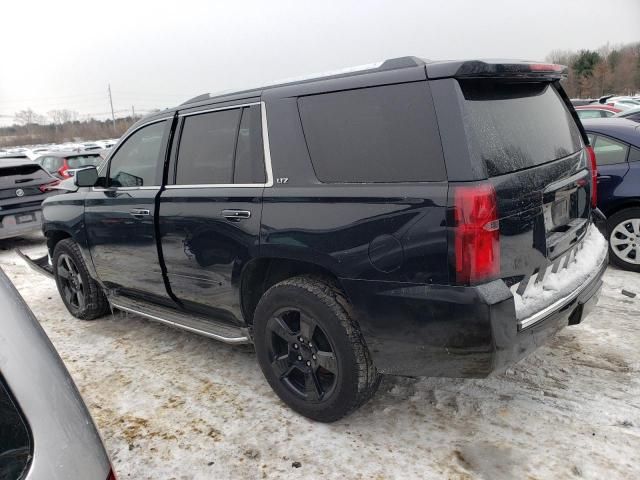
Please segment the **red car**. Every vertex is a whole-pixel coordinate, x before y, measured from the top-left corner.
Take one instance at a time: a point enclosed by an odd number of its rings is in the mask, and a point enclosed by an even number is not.
[[[580,119],[595,118],[608,118],[621,111],[621,109],[614,107],[606,105],[600,104],[590,104],[588,105],[578,106],[574,107]]]

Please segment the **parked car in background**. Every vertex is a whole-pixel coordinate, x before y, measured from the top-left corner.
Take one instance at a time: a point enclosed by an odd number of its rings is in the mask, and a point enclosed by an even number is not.
[[[212,98],[207,95],[138,121],[122,138],[99,177],[95,167],[77,171],[74,191],[46,200],[44,230],[59,293],[69,312],[80,319],[95,319],[117,308],[230,343],[253,343],[264,375],[276,394],[294,410],[315,420],[332,422],[355,410],[376,392],[381,373],[422,376],[484,377],[521,359],[565,326],[580,323],[596,304],[607,262],[607,244],[592,222],[595,205],[595,159],[560,82],[567,67],[524,62],[462,61],[427,62],[408,56],[358,70]]]
[[[640,106],[638,107],[632,108],[627,110],[623,110],[618,113],[614,115],[614,117],[619,118],[625,118],[636,122],[640,122]]]
[[[592,104],[593,105],[576,106],[575,109],[580,119],[593,118],[607,118],[612,116],[619,112],[623,111],[617,108],[606,105]]]
[[[607,230],[610,249],[610,259],[614,264],[629,270],[640,271],[640,124],[624,118],[612,118],[608,119],[583,120],[583,125],[596,154],[598,173],[598,206],[607,216]]]
[[[0,158],[0,239],[18,236],[40,230],[41,226],[41,204],[44,199],[56,193],[50,189],[60,182],[37,164],[25,157],[19,158]]]
[[[108,456],[92,419],[69,373],[37,320],[3,271],[0,268],[0,310],[2,314],[2,326],[0,336],[0,480],[64,480],[77,479],[116,480]]]
[[[42,166],[46,171],[60,179],[65,179],[71,177],[78,169],[90,166],[100,167],[104,159],[98,150],[94,152],[51,152],[36,159],[35,162]]]
[[[583,106],[595,103],[599,103],[597,99],[571,99],[570,101],[573,106],[575,107],[579,106]]]

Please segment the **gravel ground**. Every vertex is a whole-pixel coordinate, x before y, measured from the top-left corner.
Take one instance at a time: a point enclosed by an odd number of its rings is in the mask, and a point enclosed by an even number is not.
[[[36,236],[0,242],[0,264],[34,311],[73,376],[102,434],[119,479],[332,478],[557,479],[561,478],[608,479],[640,479],[640,315],[640,279],[639,275],[610,268],[605,275],[605,284],[598,308],[583,324],[565,329],[550,343],[503,374],[482,380],[385,378],[376,397],[352,416],[330,426],[311,422],[289,411],[272,392],[258,369],[252,348],[226,345],[123,313],[88,323],[71,318],[62,304],[53,281],[30,270],[11,250],[17,246],[30,253],[44,252],[42,237]],[[621,293],[622,288],[638,294],[634,299]]]

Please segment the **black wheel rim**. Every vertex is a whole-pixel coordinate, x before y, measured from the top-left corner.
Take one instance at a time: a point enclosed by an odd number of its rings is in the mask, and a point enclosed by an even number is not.
[[[78,269],[73,259],[68,254],[62,254],[58,257],[57,266],[57,275],[62,295],[66,303],[76,309],[83,309],[85,305],[85,287]]]
[[[312,402],[321,402],[327,400],[336,388],[339,372],[335,350],[328,336],[312,317],[293,306],[280,310],[267,321],[267,336],[271,369],[279,380],[288,390],[301,399]]]

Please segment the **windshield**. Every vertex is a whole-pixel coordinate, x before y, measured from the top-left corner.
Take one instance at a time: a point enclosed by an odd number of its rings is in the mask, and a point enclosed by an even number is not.
[[[460,82],[464,99],[464,111],[465,127],[470,138],[472,150],[485,163],[489,176],[495,176],[535,166],[564,157],[576,152],[582,148],[580,132],[571,115],[555,88],[549,83],[511,83],[492,80],[467,80]]]

